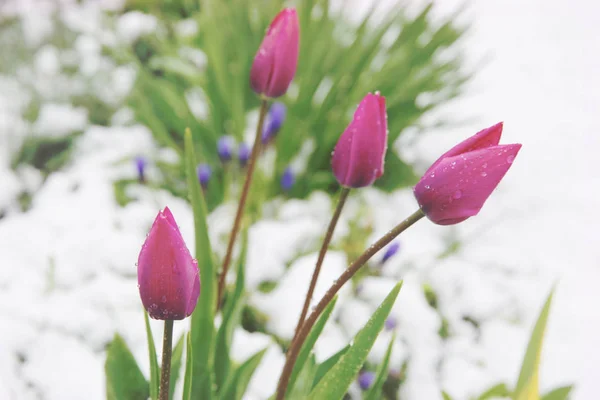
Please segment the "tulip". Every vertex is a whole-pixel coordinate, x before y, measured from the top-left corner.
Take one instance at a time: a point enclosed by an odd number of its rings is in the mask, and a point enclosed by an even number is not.
[[[364,371],[359,374],[358,381],[360,388],[364,391],[368,390],[372,385],[375,379],[375,375],[373,372],[369,371]]]
[[[208,164],[199,164],[197,168],[197,176],[200,183],[203,188],[206,188],[210,180],[212,174],[212,170]]]
[[[295,175],[291,167],[287,167],[282,175],[280,183],[283,190],[285,191],[289,191],[293,186],[295,182]]]
[[[142,302],[150,317],[155,319],[166,320],[180,320],[190,315],[195,308],[200,291],[200,284],[197,263],[190,255],[173,216],[168,207],[159,212],[153,224],[139,255],[137,268],[138,272],[138,284]]]
[[[238,160],[241,166],[244,167],[246,166],[250,157],[251,153],[251,148],[244,142],[243,142],[239,145],[238,150]]]
[[[414,189],[414,194],[423,213],[433,222],[440,225],[449,225],[461,222],[478,213],[487,199],[511,166],[522,145],[520,144],[499,145],[503,124],[499,123],[481,131],[457,145],[444,154],[427,170]]]
[[[145,171],[147,163],[147,161],[145,157],[141,156],[137,156],[136,158],[135,156],[135,163],[137,172],[138,180],[140,183],[144,183],[146,180]]]
[[[276,16],[270,25],[255,57],[250,72],[250,86],[258,94],[263,94],[268,97],[275,98],[285,94],[296,72],[299,48],[299,23],[296,10],[292,8],[286,8]]]
[[[262,143],[265,144],[275,137],[281,128],[285,120],[286,114],[286,106],[282,103],[275,102],[270,108],[266,123],[262,133]]]
[[[345,187],[358,188],[370,185],[384,173],[384,159],[387,146],[387,117],[385,105],[385,98],[378,93],[372,94],[368,93],[360,103],[351,122],[341,136],[335,147],[332,159],[332,167],[334,175],[340,184]]]
[[[235,141],[233,137],[226,135],[228,136],[223,136],[218,140],[217,145],[217,149],[218,155],[222,162],[226,163],[231,160],[235,145]]]
[[[400,243],[398,242],[394,242],[387,247],[385,252],[381,260],[381,264],[383,264],[392,257],[399,251],[400,247]]]

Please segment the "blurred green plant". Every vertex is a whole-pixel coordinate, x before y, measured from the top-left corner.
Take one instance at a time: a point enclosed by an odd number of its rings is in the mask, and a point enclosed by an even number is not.
[[[438,23],[431,23],[432,4],[428,5],[411,17],[398,3],[382,16],[375,5],[355,23],[351,23],[343,11],[333,12],[331,0],[300,0],[293,2],[278,0],[262,0],[259,8],[252,0],[175,0],[161,4],[129,0],[127,8],[158,14],[166,28],[167,34],[142,37],[130,49],[140,64],[140,71],[130,101],[137,119],[149,127],[160,144],[173,148],[181,155],[184,128],[190,127],[194,133],[196,153],[216,170],[220,165],[216,152],[216,141],[222,134],[231,134],[241,141],[245,132],[248,113],[258,106],[258,99],[249,87],[248,76],[253,58],[271,18],[288,3],[297,6],[301,27],[301,44],[298,70],[291,88],[282,100],[288,107],[287,119],[275,142],[276,154],[273,176],[264,182],[270,196],[280,193],[278,178],[306,144],[312,145],[304,171],[298,171],[297,182],[289,193],[293,197],[304,197],[314,190],[336,191],[337,185],[330,171],[330,152],[349,121],[353,110],[365,93],[378,90],[387,98],[391,144],[410,126],[418,125],[424,114],[458,95],[470,76],[461,69],[461,53],[457,45],[466,28],[457,26],[452,16]],[[387,152],[386,173],[376,184],[387,191],[415,183],[416,178],[411,168],[391,149]],[[208,110],[200,116],[194,114],[185,96],[194,90],[206,104]],[[183,15],[197,23],[197,32],[189,37],[178,34],[176,27]],[[210,210],[223,200],[224,184],[210,189],[220,192],[206,197]]]

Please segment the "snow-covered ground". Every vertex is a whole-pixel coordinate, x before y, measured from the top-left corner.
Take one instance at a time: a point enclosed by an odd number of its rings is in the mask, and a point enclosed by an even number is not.
[[[326,357],[347,342],[399,277],[406,281],[392,313],[399,323],[391,367],[397,369],[410,358],[407,380],[402,389],[405,399],[438,399],[442,388],[459,400],[475,395],[498,381],[514,384],[532,324],[552,284],[557,288],[542,362],[541,381],[543,391],[563,384],[576,383],[575,399],[595,399],[596,366],[600,364],[600,316],[595,307],[599,299],[594,286],[600,279],[600,247],[594,245],[594,228],[600,224],[600,213],[592,196],[599,193],[600,175],[593,166],[596,150],[600,145],[598,110],[600,27],[596,22],[600,6],[593,2],[525,1],[491,0],[469,4],[462,18],[474,24],[465,45],[471,66],[488,57],[471,86],[470,94],[444,109],[442,113],[467,123],[428,133],[415,142],[407,135],[395,147],[424,167],[455,142],[502,119],[505,123],[504,143],[524,143],[514,166],[478,216],[456,227],[439,227],[423,220],[401,237],[401,252],[387,262],[380,277],[367,278],[356,297],[349,289],[340,297],[334,320],[317,347],[318,358]],[[75,147],[73,163],[51,176],[34,196],[31,211],[20,213],[14,198],[24,186],[36,190],[41,181],[33,170],[9,171],[9,151],[14,148],[15,136],[49,123],[29,124],[18,117],[27,102],[19,87],[5,77],[0,80],[0,209],[6,213],[0,224],[0,399],[104,399],[104,347],[116,330],[123,335],[146,372],[148,366],[134,263],[142,241],[158,209],[169,204],[188,243],[192,243],[191,211],[185,202],[140,186],[131,191],[138,200],[122,208],[115,203],[112,183],[116,178],[136,176],[131,158],[139,154],[166,159],[172,155],[157,151],[146,128],[128,123],[125,110],[119,127],[103,128],[91,126],[80,110],[48,103],[39,117],[52,122],[52,135],[63,134],[59,127],[84,130]],[[247,276],[250,289],[265,279],[279,280],[279,286],[268,294],[253,292],[249,302],[271,317],[266,327],[280,337],[290,337],[315,255],[332,202],[328,197],[318,192],[306,201],[287,201],[251,229]],[[338,242],[348,231],[348,222],[366,207],[374,229],[370,242],[389,228],[417,206],[406,190],[388,196],[366,189],[349,203],[335,237]],[[271,347],[250,387],[249,398],[262,399],[271,394],[284,357],[269,336],[237,331],[233,348],[239,360],[266,346]],[[93,11],[85,10],[71,16],[72,23],[85,20],[86,38],[78,49],[88,57],[100,56],[94,50]],[[316,297],[347,262],[342,252],[329,253]],[[227,205],[210,216],[213,238],[226,231],[233,210]],[[439,313],[429,307],[420,288],[427,283],[438,295]],[[438,260],[448,238],[459,238],[463,245],[451,256]],[[384,331],[369,360],[379,359],[392,333]],[[456,0],[435,4],[440,15],[454,11],[462,2]],[[445,341],[438,335],[442,315],[447,319],[451,335]],[[41,30],[46,25],[35,9],[29,23]],[[465,315],[480,322],[477,328],[463,319]],[[52,61],[52,50],[41,55]],[[177,335],[187,324],[177,323]],[[53,71],[42,70],[39,80]],[[153,324],[158,338],[161,324]]]

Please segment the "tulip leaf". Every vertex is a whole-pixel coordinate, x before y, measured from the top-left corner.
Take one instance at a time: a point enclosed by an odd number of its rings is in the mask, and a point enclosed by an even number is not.
[[[539,399],[539,367],[542,349],[544,335],[553,295],[553,289],[547,299],[542,309],[535,325],[522,363],[521,370],[516,387],[514,391],[514,400],[535,400]]]
[[[453,400],[451,396],[446,392],[442,391],[442,396],[443,400]]]
[[[114,340],[110,343],[105,364],[107,400],[146,400],[150,395],[148,383],[138,366],[133,355],[120,335],[115,334]]]
[[[215,374],[217,389],[218,391],[225,382],[231,368],[230,349],[235,327],[240,323],[243,306],[245,275],[245,266],[248,243],[248,238],[247,231],[242,232],[242,248],[238,263],[235,287],[234,291],[228,295],[223,311],[223,315],[222,322],[217,333],[215,345]]]
[[[382,398],[382,391],[384,383],[388,376],[389,370],[388,372],[389,362],[391,357],[393,345],[395,341],[395,335],[393,335],[391,339],[386,352],[383,360],[379,366],[377,371],[375,380],[364,396],[364,400],[377,400]]]
[[[241,400],[246,390],[251,378],[267,350],[268,349],[263,349],[252,356],[238,367],[234,372],[229,374],[228,378],[224,385],[219,397],[220,400]]]
[[[191,395],[193,399],[200,398],[204,400],[210,400],[213,395],[213,359],[214,321],[216,302],[216,277],[212,255],[212,250],[208,234],[207,217],[207,212],[202,191],[196,173],[197,164],[193,145],[191,129],[186,129],[184,138],[185,144],[185,161],[189,194],[194,216],[195,240],[195,253],[200,272],[201,290],[197,306],[192,315],[191,330],[193,350],[194,376]]]
[[[314,353],[311,353],[308,358],[303,364],[303,366],[299,374],[296,378],[293,388],[288,385],[287,398],[290,400],[304,400],[308,398],[309,394],[313,388],[313,383],[318,367]]]
[[[573,387],[571,386],[563,386],[565,387],[560,387],[553,390],[542,396],[541,400],[565,400],[569,399],[570,395],[570,393]]]
[[[182,364],[182,359],[184,344],[184,340],[185,336],[182,335],[176,344],[172,352],[171,367],[170,383],[169,390],[169,397],[170,399],[174,398],[174,393],[175,389],[179,376]]]
[[[183,391],[182,400],[191,400],[191,394],[193,378],[193,354],[191,336],[189,332],[186,337],[186,366],[185,371]]]
[[[342,399],[361,368],[379,333],[383,329],[386,319],[389,314],[401,288],[402,283],[400,281],[392,290],[383,302],[374,313],[366,324],[356,335],[350,348],[321,380],[308,397],[313,400],[331,400]]]
[[[337,299],[337,295],[327,306],[317,321],[312,328],[301,348],[299,352],[291,374],[288,385],[288,393],[292,393],[296,380],[301,372],[318,338],[321,334],[335,306]]]
[[[313,383],[313,389],[327,373],[350,348],[350,345],[347,345],[336,353],[320,364],[317,369]]]
[[[150,326],[148,314],[145,310],[144,312],[145,324],[147,337],[148,347],[150,366],[150,399],[155,400],[158,398],[160,376],[160,368],[158,364],[157,356],[154,339],[152,333]]]
[[[504,383],[500,383],[493,386],[480,395],[476,400],[484,400],[491,399],[499,397],[507,397],[511,396],[511,392]]]

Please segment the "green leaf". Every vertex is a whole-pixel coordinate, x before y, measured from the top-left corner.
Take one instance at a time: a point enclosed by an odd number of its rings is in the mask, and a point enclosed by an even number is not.
[[[226,382],[223,387],[222,393],[219,394],[219,399],[224,400],[240,400],[244,394],[251,378],[254,372],[260,363],[267,349],[264,349],[255,354],[239,366],[234,373],[230,374]]]
[[[391,310],[401,288],[402,282],[396,285],[366,324],[356,335],[350,348],[341,358],[312,391],[309,398],[316,400],[329,400],[342,399],[348,388],[354,380],[365,360],[379,333],[383,328],[386,319]]]
[[[172,399],[174,398],[174,393],[175,389],[179,376],[182,363],[182,359],[184,343],[184,336],[183,334],[177,342],[172,354],[171,365],[171,370],[169,392],[169,398]]]
[[[442,390],[442,394],[443,400],[452,400],[452,398],[447,392],[443,391]]]
[[[228,296],[223,312],[222,322],[218,330],[216,338],[215,361],[215,372],[217,389],[220,389],[225,382],[231,368],[230,349],[235,327],[240,324],[243,304],[245,277],[245,263],[247,251],[248,239],[247,231],[242,232],[242,248],[238,263],[235,287],[234,291]]]
[[[514,393],[514,400],[538,400],[539,396],[539,389],[538,385],[539,377],[539,367],[545,329],[550,309],[553,293],[552,289],[544,305],[533,330],[524,358],[516,387]]]
[[[339,360],[350,348],[350,345],[347,345],[336,353],[320,364],[317,369],[313,383],[313,389],[320,381]]]
[[[144,377],[131,352],[120,335],[116,334],[109,346],[105,366],[107,400],[145,400],[150,396],[148,383]]]
[[[542,396],[541,400],[566,400],[569,398],[571,390],[572,390],[573,386],[563,386],[565,387],[560,387],[553,390]]]
[[[511,392],[504,383],[500,383],[493,386],[487,390],[476,399],[479,400],[485,400],[498,397],[507,397],[511,396]]]
[[[377,400],[382,398],[382,390],[384,383],[388,376],[389,370],[388,372],[389,362],[391,357],[393,345],[395,341],[395,333],[391,339],[386,352],[383,360],[378,368],[375,380],[365,395],[363,400]]]
[[[298,375],[301,374],[302,369],[307,361],[316,342],[323,330],[334,308],[337,301],[337,295],[327,306],[311,330],[306,339],[299,352],[291,374],[287,389],[288,393],[292,393]]]
[[[193,353],[191,335],[189,332],[186,337],[186,364],[182,400],[191,400],[191,396],[193,377]]]
[[[159,378],[160,372],[155,345],[155,344],[150,326],[148,314],[144,310],[145,325],[147,336],[148,347],[150,366],[150,397],[152,400],[156,400],[158,397],[160,377]]]
[[[303,400],[307,399],[309,394],[313,388],[314,379],[318,368],[314,354],[310,354],[309,358],[306,361],[300,373],[297,377],[294,387],[288,387],[287,398],[290,400]]]
[[[196,159],[194,151],[191,130],[185,129],[185,160],[188,188],[194,216],[195,240],[195,253],[199,268],[202,287],[197,306],[192,315],[191,329],[194,367],[193,365],[194,377],[191,396],[195,399],[200,398],[204,400],[210,400],[213,395],[213,363],[214,319],[216,304],[216,276],[213,263],[212,250],[208,234],[208,228],[206,219],[207,213],[203,195],[196,173]]]

